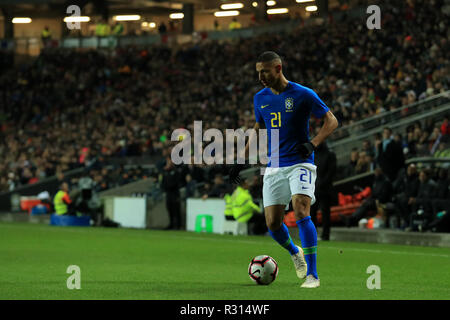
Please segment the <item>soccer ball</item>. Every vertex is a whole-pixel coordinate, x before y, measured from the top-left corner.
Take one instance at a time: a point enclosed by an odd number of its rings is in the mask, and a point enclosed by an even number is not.
[[[276,261],[272,257],[265,255],[259,255],[252,259],[249,265],[248,269],[248,273],[251,279],[255,282],[260,285],[268,285],[273,282],[276,278],[278,274],[278,265]]]

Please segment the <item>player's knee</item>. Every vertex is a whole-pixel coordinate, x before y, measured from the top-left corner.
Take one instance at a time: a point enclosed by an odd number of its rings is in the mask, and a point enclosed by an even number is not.
[[[305,210],[294,210],[294,213],[296,220],[300,220],[308,216],[310,216],[310,213]]]
[[[266,224],[269,230],[274,231],[278,230],[280,229],[282,224],[282,220],[276,219],[273,217],[266,217]]]
[[[299,220],[304,218],[310,215],[310,200],[305,198],[306,197],[295,197],[292,201],[294,212],[294,214],[296,218],[296,220]]]

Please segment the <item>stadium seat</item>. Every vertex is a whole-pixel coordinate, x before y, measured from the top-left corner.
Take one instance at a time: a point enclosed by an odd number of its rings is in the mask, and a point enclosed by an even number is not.
[[[223,226],[223,234],[242,235],[247,235],[248,233],[248,224],[246,223],[240,223],[236,221],[229,220],[225,220]]]
[[[48,213],[48,207],[46,205],[42,204],[37,204],[39,205],[35,205],[31,210],[30,216],[31,215],[37,215],[44,214]]]
[[[88,216],[81,216],[81,217],[66,215],[62,215],[52,214],[50,220],[50,225],[61,226],[90,226],[90,217]]]
[[[346,216],[351,216],[355,211],[361,204],[361,202],[355,202],[346,205],[332,206],[330,210],[330,219],[331,223],[337,223],[341,221],[341,215]],[[286,214],[284,218],[284,222],[287,227],[297,227],[295,218],[294,213],[295,212],[291,211]],[[317,212],[317,223],[320,224],[322,223],[322,214],[319,209]]]
[[[285,215],[284,220],[284,222],[287,227],[297,227],[296,220],[294,215],[294,211],[290,211]]]
[[[37,205],[41,204],[41,200],[39,198],[35,197],[28,197],[22,196],[20,202],[20,206],[23,211],[28,211],[26,212],[31,213],[33,207]]]
[[[341,220],[341,215],[346,216],[350,216],[355,212],[357,208],[361,206],[361,202],[355,202],[346,205],[336,206],[332,206],[330,210],[330,221],[333,223],[342,221]],[[322,221],[322,214],[320,210],[318,210],[317,213],[317,221],[319,225]]]

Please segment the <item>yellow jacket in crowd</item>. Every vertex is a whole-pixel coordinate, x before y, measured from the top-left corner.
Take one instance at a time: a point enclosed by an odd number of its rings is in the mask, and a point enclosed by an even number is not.
[[[238,186],[235,190],[231,196],[232,210],[233,215],[236,221],[241,223],[245,223],[252,218],[253,214],[260,211],[259,206],[254,203],[251,195],[249,191],[245,189],[240,186]]]

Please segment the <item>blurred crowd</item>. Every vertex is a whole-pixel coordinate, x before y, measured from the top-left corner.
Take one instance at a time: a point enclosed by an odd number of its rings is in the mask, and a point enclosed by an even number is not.
[[[62,174],[58,176],[58,180],[67,181],[71,190],[79,188],[80,182],[89,184],[90,188],[95,194],[109,189],[119,187],[126,184],[139,181],[143,179],[150,179],[154,181],[158,180],[159,173],[153,168],[151,167],[133,166],[115,165],[113,166],[92,166],[81,175],[74,177],[66,177]]]
[[[407,231],[421,231],[450,232],[450,167],[426,166],[422,164],[411,163],[405,168],[401,168],[394,180],[390,180],[380,167],[376,168],[370,195],[363,200],[355,211],[349,216],[340,215],[347,227],[359,225],[360,227],[401,229]],[[368,220],[373,220],[371,227],[367,227]]]
[[[147,156],[160,156],[170,140],[172,131],[178,128],[193,129],[194,120],[203,120],[203,129],[249,128],[253,126],[253,95],[261,89],[254,66],[255,59],[263,51],[274,50],[284,58],[285,73],[287,78],[314,89],[333,111],[342,126],[384,111],[393,109],[449,89],[449,63],[448,18],[441,10],[443,1],[395,1],[383,4],[382,25],[381,30],[368,30],[363,22],[347,18],[318,26],[299,28],[293,31],[231,41],[211,41],[206,39],[200,43],[171,47],[161,44],[147,48],[129,47],[103,51],[81,51],[51,48],[43,51],[33,63],[7,68],[0,76],[0,191],[10,190],[19,185],[28,184],[68,170],[89,165],[101,158],[107,162],[110,157]],[[321,124],[314,118],[311,123],[311,131]],[[409,134],[403,139],[408,142]]]
[[[351,152],[349,163],[342,165],[337,178],[340,179],[372,171],[377,165],[381,166],[384,172],[388,175],[391,180],[394,180],[398,172],[404,165],[407,159],[422,157],[450,158],[450,130],[449,115],[445,115],[442,121],[434,122],[431,117],[422,121],[418,121],[407,127],[404,133],[393,133],[389,127],[385,127],[382,134],[376,134],[373,138],[362,141],[360,148],[353,148]]]

